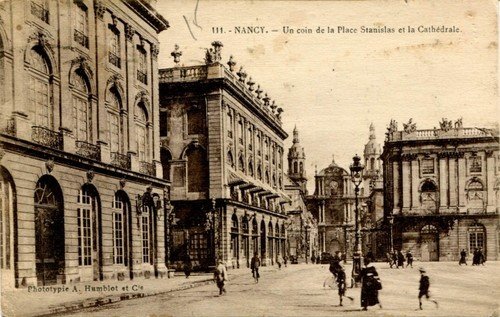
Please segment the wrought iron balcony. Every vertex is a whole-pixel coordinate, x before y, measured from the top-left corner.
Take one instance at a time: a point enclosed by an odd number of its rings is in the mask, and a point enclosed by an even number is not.
[[[130,169],[131,167],[131,161],[129,156],[124,154],[121,154],[117,152],[111,152],[110,159],[111,157],[111,164],[117,167],[125,169]]]
[[[15,121],[12,119],[8,119],[4,121],[0,129],[0,133],[5,134],[12,136],[16,136],[16,130]]]
[[[156,171],[155,166],[153,163],[149,163],[144,161],[140,161],[140,168],[139,172],[147,175],[154,176],[156,175]]]
[[[48,24],[49,22],[49,11],[39,4],[35,2],[31,2],[31,14],[35,16],[41,20]]]
[[[41,126],[32,126],[32,140],[37,143],[42,145],[56,149],[61,150],[63,149],[63,141],[62,136],[60,133]]]
[[[109,52],[109,62],[118,68],[121,68],[121,61],[120,57],[115,54],[111,52]]]
[[[77,151],[75,152],[79,155],[95,160],[100,160],[101,158],[101,154],[100,147],[97,145],[93,144],[83,141],[77,141],[75,142]]]
[[[89,37],[82,32],[77,30],[74,30],[74,41],[82,46],[86,48],[89,48]]]
[[[138,80],[143,83],[147,85],[147,74],[144,72],[140,70],[137,70],[137,80]]]

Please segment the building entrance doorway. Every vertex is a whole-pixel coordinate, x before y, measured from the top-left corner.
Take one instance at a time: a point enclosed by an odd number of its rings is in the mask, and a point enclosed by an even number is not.
[[[44,176],[38,182],[34,193],[35,213],[36,261],[36,272],[38,285],[48,285],[64,282],[64,269],[65,265],[64,258],[64,221],[62,197],[62,192],[56,180],[49,176]]]
[[[439,261],[439,241],[438,230],[432,225],[425,225],[421,230],[421,261]]]

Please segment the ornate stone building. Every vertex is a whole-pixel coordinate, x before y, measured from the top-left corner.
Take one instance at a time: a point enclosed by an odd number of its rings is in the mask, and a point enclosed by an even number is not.
[[[412,250],[415,257],[424,261],[458,260],[460,251],[464,249],[470,254],[477,248],[481,248],[489,260],[497,260],[499,255],[499,210],[500,170],[499,139],[497,130],[473,128],[463,128],[461,118],[454,123],[445,119],[440,123],[440,129],[417,130],[415,123],[410,119],[402,131],[398,130],[397,124],[393,119],[389,126],[383,152],[381,157],[384,163],[385,213],[388,222],[393,221],[393,241],[395,249]]]
[[[299,261],[303,262],[308,261],[313,255],[318,257],[318,232],[317,219],[315,219],[311,212],[307,210],[306,200],[307,190],[307,179],[305,173],[305,152],[299,141],[299,132],[295,126],[293,133],[293,143],[288,152],[288,174],[285,178],[285,191],[291,200],[285,205],[285,209],[289,218],[286,223],[287,233],[287,255],[295,257]]]
[[[158,33],[168,28],[168,22],[156,12],[146,0],[115,1],[77,0],[66,1],[46,0],[18,1],[8,0],[0,2],[0,136],[1,154],[0,169],[1,241],[0,258],[2,286],[44,285],[108,279],[128,279],[140,276],[160,276],[165,272],[164,223],[162,204],[169,183],[161,178],[158,108]]]
[[[318,220],[319,251],[333,254],[337,251],[342,251],[348,258],[352,256],[354,245],[355,203],[354,186],[351,180],[350,171],[338,166],[333,159],[330,165],[315,175],[315,191],[313,195],[308,196],[308,207]],[[381,151],[380,146],[376,140],[374,127],[371,123],[369,140],[364,149],[364,160],[363,181],[360,186],[359,199],[359,218],[361,229],[361,238],[362,250],[364,254],[370,251],[377,257],[381,257],[384,252],[379,246],[378,242],[384,241],[383,222],[383,205],[381,200],[382,186],[380,173],[381,165],[380,155]]]
[[[266,264],[274,264],[277,256],[284,254],[286,236],[285,221],[287,217],[283,205],[289,200],[284,191],[283,140],[288,136],[281,126],[281,114],[283,110],[277,106],[247,74],[242,67],[237,72],[232,56],[225,67],[221,62],[221,42],[213,42],[212,47],[206,51],[205,65],[167,68],[160,70],[161,126],[161,154],[165,178],[172,180],[172,197],[175,213],[179,220],[172,229],[171,240],[171,260],[180,263],[188,252],[195,266],[206,267],[213,265],[215,259],[223,259],[229,267],[249,266],[250,258],[257,252]],[[177,48],[172,54],[175,62],[179,63],[181,52]]]

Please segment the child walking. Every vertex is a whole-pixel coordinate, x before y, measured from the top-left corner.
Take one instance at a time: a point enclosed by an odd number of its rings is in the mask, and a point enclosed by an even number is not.
[[[421,311],[422,309],[422,297],[424,297],[425,296],[427,300],[430,300],[435,303],[437,309],[439,307],[437,301],[433,299],[430,299],[429,291],[430,283],[429,277],[428,277],[424,268],[420,268],[419,270],[421,274],[419,286],[419,293],[418,297],[419,301],[419,307]]]

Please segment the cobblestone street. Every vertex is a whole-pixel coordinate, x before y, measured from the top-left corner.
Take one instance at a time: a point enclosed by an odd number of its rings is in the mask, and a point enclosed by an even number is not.
[[[473,267],[469,265],[460,267],[455,263],[420,263],[416,262],[413,269],[389,269],[385,263],[377,263],[377,268],[383,284],[383,290],[379,293],[383,308],[372,307],[366,312],[360,311],[359,298],[360,289],[347,289],[347,295],[354,297],[354,301],[346,300],[343,307],[338,306],[337,291],[323,287],[323,282],[329,274],[327,265],[296,265],[277,271],[269,271],[262,275],[258,285],[252,280],[250,272],[231,277],[231,273],[226,295],[219,297],[215,285],[211,284],[168,294],[122,302],[102,307],[80,311],[66,316],[242,316],[330,316],[334,315],[369,316],[488,316],[498,314],[498,305],[499,291],[495,286],[500,283],[500,277],[495,273],[500,266],[500,262],[488,262],[486,266]],[[421,265],[425,267],[431,279],[431,293],[440,304],[437,310],[433,303],[424,301],[424,311],[419,311],[417,298],[419,274],[418,269]]]

